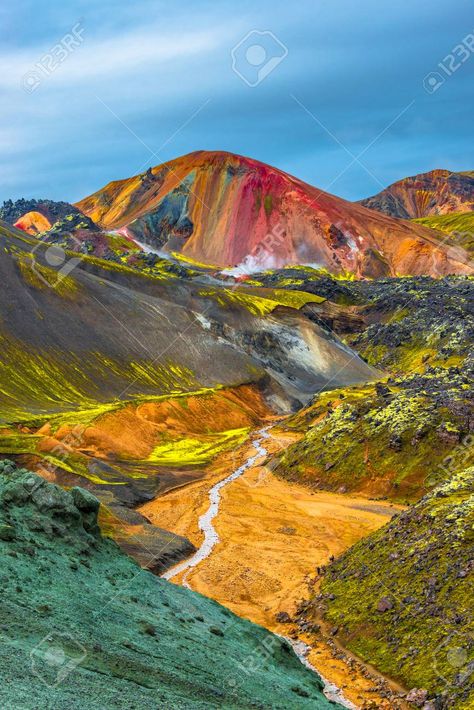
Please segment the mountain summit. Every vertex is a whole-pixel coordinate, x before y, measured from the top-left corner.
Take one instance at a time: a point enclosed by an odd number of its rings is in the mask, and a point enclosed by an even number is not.
[[[146,173],[112,183],[78,203],[77,207],[105,229],[114,229],[154,248],[178,252],[188,258],[223,267],[246,266],[249,272],[291,264],[310,264],[337,273],[349,272],[361,277],[428,274],[465,273],[469,268],[449,257],[434,232],[422,226],[400,221],[329,194],[281,171],[255,160],[224,152],[198,151],[150,169]]]
[[[474,172],[452,172],[448,170],[438,169],[429,172],[405,178],[394,183],[376,195],[360,201],[361,205],[399,219],[413,219],[445,214],[474,211]]]

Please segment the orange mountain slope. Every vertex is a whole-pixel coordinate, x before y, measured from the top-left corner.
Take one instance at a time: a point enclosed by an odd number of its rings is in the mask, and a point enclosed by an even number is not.
[[[47,217],[38,211],[30,211],[20,217],[14,224],[14,226],[32,235],[36,235],[51,228],[51,224]]]
[[[458,212],[469,212],[474,211],[474,172],[465,172],[457,173],[439,169],[403,179],[394,183],[381,192],[360,202],[364,206],[401,219],[412,219]]]
[[[349,272],[362,276],[469,273],[469,267],[449,257],[434,232],[427,228],[395,219],[341,199],[309,185],[277,169],[251,159],[223,152],[198,151],[159,166],[131,178],[110,183],[103,189],[77,203],[77,207],[106,229],[115,229],[153,247],[179,252],[185,257],[224,267],[245,264],[250,271],[295,264],[311,264],[338,273]]]

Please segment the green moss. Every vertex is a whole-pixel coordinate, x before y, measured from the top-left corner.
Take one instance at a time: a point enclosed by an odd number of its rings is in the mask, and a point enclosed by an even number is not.
[[[382,672],[398,679],[407,686],[427,688],[431,697],[438,695],[443,707],[463,709],[474,706],[474,692],[469,664],[474,662],[474,624],[472,618],[472,587],[469,577],[470,553],[474,539],[474,467],[456,474],[448,481],[408,510],[394,518],[391,523],[350,549],[330,567],[322,585],[326,620],[339,629],[338,635],[346,647],[374,665]],[[385,599],[389,603],[383,612],[379,606]]]
[[[284,427],[302,432],[302,438],[280,455],[274,471],[278,476],[335,491],[342,486],[348,490],[371,490],[378,495],[387,496],[396,501],[412,500],[449,475],[442,463],[460,448],[459,444],[468,433],[467,407],[463,377],[454,371],[440,369],[432,376],[391,379],[389,387],[383,383],[380,395],[374,385],[339,389],[319,395],[313,404],[285,422]],[[474,447],[463,450],[463,466],[474,463]]]
[[[459,247],[467,251],[471,256],[474,255],[474,212],[466,212],[462,213],[452,213],[413,220],[414,221],[432,229],[438,230],[443,233],[449,235],[447,240],[444,240],[448,246]]]
[[[41,290],[52,288],[63,298],[73,298],[79,290],[79,286],[76,281],[70,275],[65,276],[52,268],[42,264],[35,258],[33,254],[27,252],[18,256],[17,263],[23,279],[28,285]]]
[[[271,214],[273,209],[273,198],[271,194],[267,194],[264,199],[264,209],[267,216],[268,218]]]
[[[302,279],[286,277],[278,280],[278,287],[284,289],[282,288],[294,286],[295,287],[304,285],[305,281]]]
[[[216,301],[221,307],[228,307],[234,305],[241,306],[255,316],[265,316],[272,312],[276,307],[280,305],[298,309],[310,302],[319,303],[326,300],[319,296],[299,291],[286,291],[282,289],[263,289],[239,287],[238,289],[208,289],[200,291],[199,295],[203,297],[209,297]]]
[[[41,440],[41,437],[23,433],[13,430],[0,430],[0,454],[7,455],[15,455],[35,452],[38,444]]]
[[[163,442],[155,448],[148,461],[159,465],[180,466],[203,465],[211,461],[214,457],[222,452],[240,445],[248,436],[249,428],[244,428],[229,430],[208,435],[204,435],[200,438],[188,437]]]

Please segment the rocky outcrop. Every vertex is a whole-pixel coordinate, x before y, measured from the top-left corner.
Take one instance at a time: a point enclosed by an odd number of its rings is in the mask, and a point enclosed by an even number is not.
[[[15,225],[25,214],[32,212],[36,212],[40,214],[52,224],[67,217],[69,215],[77,215],[85,217],[75,206],[66,202],[46,199],[26,199],[22,198],[15,201],[10,200],[6,200],[0,208],[0,219],[11,225]]]
[[[355,333],[342,318],[333,319],[332,325],[361,356],[384,372],[386,380],[358,388],[351,387],[318,394],[312,403],[287,422],[288,426],[301,432],[302,438],[280,454],[274,472],[289,479],[332,490],[354,490],[403,501],[416,499],[436,484],[449,479],[452,456],[458,469],[474,463],[474,450],[470,440],[474,426],[474,398],[472,388],[474,376],[474,283],[471,279],[453,278],[448,280],[418,279],[385,279],[372,282],[336,281],[336,287],[350,305],[345,308],[355,309],[359,320],[353,322]],[[301,288],[330,293],[326,277],[311,280],[300,270]],[[316,315],[320,306],[310,304]]]
[[[406,698],[416,707],[443,710],[464,710],[474,704],[474,628],[472,616],[474,493],[474,467],[453,475],[451,480],[436,488],[417,503],[393,518],[389,524],[348,550],[326,570],[320,593],[306,611],[309,618],[323,610],[327,623],[338,628],[338,638],[348,648],[383,672],[402,681],[411,691]]]

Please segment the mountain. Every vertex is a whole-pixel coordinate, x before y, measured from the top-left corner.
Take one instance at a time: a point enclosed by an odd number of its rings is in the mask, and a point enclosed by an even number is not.
[[[0,453],[18,456],[24,464],[61,485],[85,485],[106,503],[119,520],[106,520],[127,550],[137,535],[154,553],[153,569],[159,569],[167,558],[189,553],[188,541],[176,538],[170,543],[163,531],[127,510],[204,476],[205,466],[219,453],[236,446],[267,416],[292,410],[309,400],[314,392],[337,383],[366,382],[378,373],[317,321],[317,312],[325,300],[317,295],[240,285],[234,289],[221,282],[212,283],[208,276],[170,273],[154,266],[145,274],[120,264],[61,250],[0,222],[0,281],[5,296],[0,303],[0,336],[3,350],[0,365]],[[129,536],[121,534],[132,526]],[[168,552],[163,558],[163,541]]]
[[[4,460],[0,464],[0,557],[2,561],[0,612],[2,618],[0,662],[1,676],[0,699],[2,707],[29,710],[40,708],[81,710],[86,707],[115,708],[166,708],[206,710],[213,708],[256,708],[329,710],[340,706],[330,703],[322,693],[323,682],[300,662],[287,642],[202,596],[162,580],[141,569],[110,540],[101,536],[97,523],[98,501],[80,487],[65,491]]]
[[[268,396],[291,402],[308,399],[314,391],[335,378],[342,383],[370,379],[375,372],[344,345],[313,322],[301,309],[325,300],[318,296],[274,289],[230,288],[221,282],[211,283],[208,278],[183,278],[157,270],[144,274],[122,265],[84,255],[60,254],[65,263],[55,264],[56,248],[0,223],[0,273],[2,288],[16,308],[10,309],[7,298],[1,301],[2,371],[3,398],[0,407],[0,420],[14,416],[19,420],[26,414],[51,414],[74,408],[83,408],[112,400],[125,392],[130,396],[163,395],[252,382],[266,388]]]
[[[458,212],[474,212],[474,171],[454,173],[447,170],[438,169],[429,172],[405,178],[394,183],[374,196],[361,200],[359,204],[387,215],[401,219],[411,219],[442,215]]]
[[[75,205],[105,230],[114,229],[154,248],[180,253],[184,258],[224,267],[242,266],[248,271],[276,268],[290,264],[312,264],[335,273],[349,272],[361,276],[374,277],[384,275],[470,273],[470,267],[447,256],[435,233],[422,226],[399,221],[331,195],[277,169],[251,159],[223,152],[198,151],[156,167],[131,178],[113,182]]]

